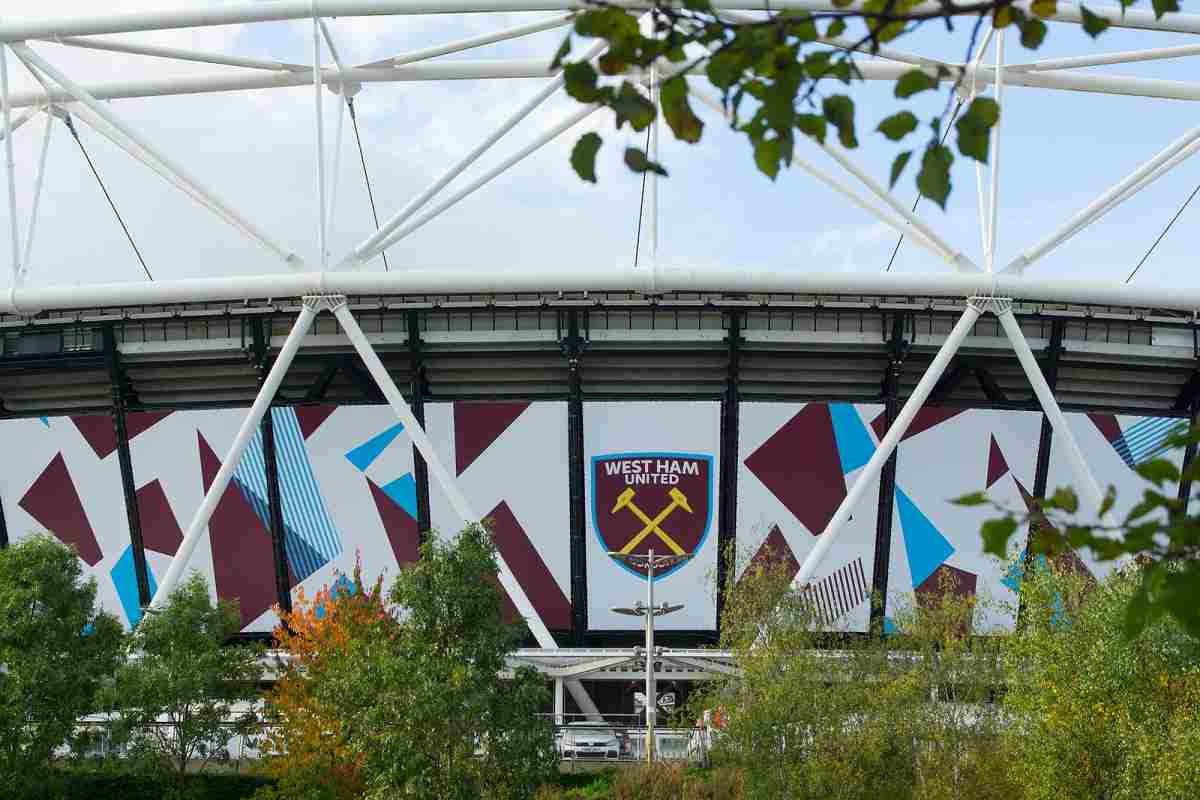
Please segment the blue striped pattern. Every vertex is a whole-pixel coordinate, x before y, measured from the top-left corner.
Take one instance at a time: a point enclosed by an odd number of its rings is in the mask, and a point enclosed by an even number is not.
[[[326,508],[305,447],[304,440],[294,409],[279,408],[272,411],[278,456],[281,499],[285,527],[288,559],[297,580],[302,580],[342,553],[341,537]]]
[[[1121,437],[1113,444],[1126,463],[1133,467],[1163,454],[1167,449],[1167,440],[1171,435],[1185,426],[1185,421],[1174,418],[1145,417],[1140,419],[1128,428],[1124,430]]]
[[[248,444],[241,459],[234,470],[233,481],[267,529],[270,529],[269,507],[267,503],[268,492],[261,426]]]

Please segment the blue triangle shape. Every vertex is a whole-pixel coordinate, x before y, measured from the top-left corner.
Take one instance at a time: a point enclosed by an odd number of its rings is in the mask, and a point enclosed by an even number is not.
[[[382,491],[413,518],[417,520],[417,489],[413,473],[409,473],[381,487]]]
[[[360,472],[365,472],[384,450],[403,430],[403,425],[398,423],[364,443],[346,453],[346,457]]]
[[[828,406],[831,417],[843,473],[847,474],[865,465],[875,452],[876,447],[861,417],[852,405],[841,403],[830,403]]]
[[[1022,549],[1013,562],[1007,569],[1003,578],[1001,584],[1015,593],[1019,592],[1021,582],[1024,576],[1024,564],[1026,556],[1026,550]]]
[[[907,556],[914,589],[922,583],[954,552],[954,548],[904,492],[897,488],[896,496]]]

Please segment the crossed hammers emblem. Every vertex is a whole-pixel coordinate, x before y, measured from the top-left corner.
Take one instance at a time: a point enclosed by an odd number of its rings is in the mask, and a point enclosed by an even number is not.
[[[623,508],[628,508],[645,526],[618,552],[628,554],[653,532],[677,555],[686,555],[686,551],[668,535],[661,525],[677,508],[682,508],[689,513],[694,513],[685,494],[680,489],[672,487],[669,491],[671,502],[652,519],[633,502],[636,493],[632,487],[627,487],[618,496],[611,513],[615,514]]]

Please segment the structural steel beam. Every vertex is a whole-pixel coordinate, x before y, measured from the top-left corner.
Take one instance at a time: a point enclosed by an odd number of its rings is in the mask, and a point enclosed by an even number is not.
[[[290,579],[286,550],[286,534],[283,516],[278,463],[278,451],[276,445],[273,413],[275,409],[269,408],[260,425],[262,438],[270,533],[272,544],[274,575],[278,603],[284,611],[292,611]],[[269,317],[253,321],[253,352],[260,390],[269,372],[271,359],[269,346],[271,321]]]
[[[411,309],[407,314],[407,342],[411,368],[410,393],[414,415],[423,427],[426,422],[425,413],[425,402],[429,392],[423,356],[423,345],[420,328],[420,319],[417,311]],[[417,516],[419,541],[424,544],[432,528],[430,505],[430,490],[428,466],[420,453],[414,445],[413,449],[414,477],[417,489]]]
[[[877,636],[883,633],[889,587],[890,560],[897,464],[898,456],[894,450],[881,468],[872,578],[872,592],[870,610],[870,631]],[[881,391],[884,408],[886,429],[890,429],[899,414],[899,383],[904,361],[908,354],[909,344],[905,337],[905,315],[897,310],[892,316],[891,332],[888,342],[889,358],[882,383]]]
[[[740,378],[741,326],[742,312],[732,311],[727,313],[727,365],[726,380],[721,405],[720,449],[720,486],[717,567],[717,587],[716,598],[717,630],[720,631],[726,586],[730,573],[731,559],[735,559],[737,535],[737,497],[739,454],[740,412],[739,382]]]
[[[123,496],[129,529],[140,608],[146,607],[151,600],[143,534],[136,492],[136,485],[133,471],[126,420],[128,385],[120,366],[120,358],[113,327],[110,323],[102,331],[105,359],[112,391],[112,414],[116,435],[118,463],[121,476]]]
[[[579,316],[588,312],[571,308],[559,314],[566,317],[566,330],[560,344],[567,361],[568,377],[567,421],[568,427],[568,474],[570,537],[571,593],[573,640],[576,646],[581,646],[586,639],[588,628],[586,514],[584,487],[586,482],[586,464],[584,456],[584,419],[580,359],[588,343],[581,333]]]

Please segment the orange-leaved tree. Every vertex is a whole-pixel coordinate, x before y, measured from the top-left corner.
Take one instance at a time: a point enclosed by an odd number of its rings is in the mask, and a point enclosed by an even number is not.
[[[279,610],[280,622],[274,633],[285,656],[280,662],[280,675],[267,696],[268,712],[273,724],[264,738],[265,770],[277,783],[266,795],[309,800],[353,800],[364,793],[363,756],[352,751],[344,710],[370,698],[350,698],[343,695],[351,688],[338,678],[359,649],[395,636],[396,622],[383,603],[382,576],[368,588],[362,580],[361,563],[357,563],[352,576],[339,575],[334,583],[319,590],[310,600],[300,587],[291,612]]]

